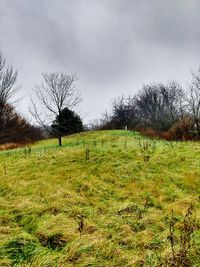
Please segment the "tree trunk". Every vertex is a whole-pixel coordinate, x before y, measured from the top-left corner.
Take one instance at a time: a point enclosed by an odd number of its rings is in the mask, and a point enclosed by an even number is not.
[[[62,137],[60,136],[58,137],[59,145],[60,146],[62,146]]]

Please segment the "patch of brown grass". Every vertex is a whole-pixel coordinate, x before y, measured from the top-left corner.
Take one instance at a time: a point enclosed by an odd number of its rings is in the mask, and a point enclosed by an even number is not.
[[[0,145],[0,151],[6,150],[10,150],[18,148],[27,146],[28,145],[32,145],[36,142],[27,141],[29,142],[22,143],[18,143],[10,142],[12,143],[7,143]]]

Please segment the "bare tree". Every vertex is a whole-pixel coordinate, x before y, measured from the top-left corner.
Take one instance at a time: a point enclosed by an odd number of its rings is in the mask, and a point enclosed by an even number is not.
[[[17,91],[17,87],[14,86],[16,82],[17,78],[17,71],[14,71],[12,67],[6,64],[6,60],[3,57],[1,53],[0,54],[0,127],[0,136],[5,135],[7,130],[6,128],[7,126],[7,120],[10,115],[9,113],[10,109],[9,107],[8,109],[8,103]]]
[[[6,64],[6,60],[3,57],[1,53],[0,54],[0,107],[2,108],[10,99],[13,96],[17,89],[17,88],[13,86],[15,85],[17,78],[17,71],[14,71],[12,67],[13,66],[9,66]]]
[[[173,81],[166,84],[161,84],[163,83],[148,85],[144,86],[143,88],[136,98],[136,105],[138,112],[139,119],[143,124],[154,128],[159,131],[167,131],[173,124],[175,122],[179,119],[182,114],[183,110],[182,101],[183,95],[183,91],[180,85],[177,82]]]
[[[112,118],[115,128],[122,129],[124,129],[125,126],[128,126],[129,129],[134,129],[134,128],[137,123],[137,117],[135,103],[135,98],[129,95],[130,96],[126,97],[123,95],[119,97],[114,99],[112,102],[112,111],[113,115]]]
[[[42,84],[35,86],[34,92],[38,102],[38,106],[31,98],[32,106],[30,109],[30,111],[33,116],[39,124],[45,128],[47,132],[57,137],[59,142],[59,146],[63,145],[62,144],[62,135],[59,133],[55,134],[51,128],[52,123],[57,116],[59,118],[61,113],[64,108],[72,109],[80,103],[81,99],[80,92],[75,89],[75,83],[77,80],[76,74],[67,75],[62,73],[45,73],[42,75],[44,80]]]
[[[195,128],[196,128],[196,133],[199,137],[200,133],[200,67],[197,72],[192,72],[192,80],[190,84],[188,86],[187,95],[186,93],[185,99],[187,103],[188,110],[193,120]]]
[[[135,98],[130,95],[127,98],[124,94],[112,100],[112,110],[109,114],[106,110],[105,112],[101,114],[101,116],[100,120],[97,120],[91,123],[91,129],[98,129],[102,130],[107,129],[125,129],[126,126],[130,130],[134,130],[138,122],[137,113],[135,105]]]

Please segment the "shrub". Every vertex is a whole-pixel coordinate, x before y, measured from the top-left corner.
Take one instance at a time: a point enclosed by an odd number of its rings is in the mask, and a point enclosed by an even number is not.
[[[0,126],[1,124],[0,133],[0,145],[12,143],[23,144],[29,143],[43,138],[43,135],[41,131],[38,127],[33,126],[20,116],[11,105],[6,104],[3,110],[3,114],[0,118]]]
[[[181,140],[179,141],[194,140],[198,140],[199,138],[198,132],[195,129],[195,127],[193,119],[189,116],[185,116],[184,118],[180,119],[172,125],[172,127],[167,131],[157,131],[154,129],[149,127],[145,127],[139,126],[137,128],[138,131],[144,135],[151,138],[158,138],[167,140],[176,141]]]
[[[192,118],[188,116],[186,116],[182,119],[181,119],[172,125],[172,126],[168,132],[168,138],[171,140],[193,140],[198,138],[198,136],[195,130],[195,128],[194,123]]]
[[[137,129],[140,133],[151,138],[158,138],[160,137],[160,133],[152,128],[148,127],[142,127],[138,126]]]

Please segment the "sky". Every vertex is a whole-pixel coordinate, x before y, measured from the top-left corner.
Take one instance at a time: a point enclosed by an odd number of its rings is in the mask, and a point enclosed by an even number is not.
[[[77,73],[78,79],[76,87],[81,93],[83,99],[78,109],[85,123],[89,122],[100,117],[103,112],[110,109],[112,99],[123,94],[134,94],[140,90],[145,83],[164,82],[175,79],[184,85],[190,78],[191,70],[197,69],[200,64],[200,18],[199,14],[200,0],[71,0],[0,0],[0,51],[7,60],[18,72],[18,85],[20,89],[18,95],[23,98],[16,108],[26,117],[32,121],[29,113],[30,97],[36,84],[40,84],[42,80],[41,73],[62,72],[67,74]]]

